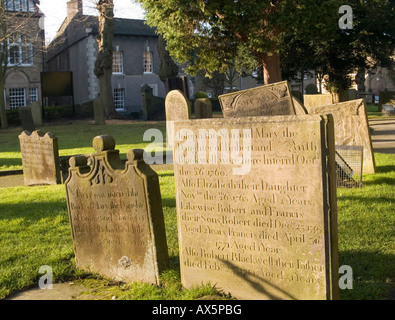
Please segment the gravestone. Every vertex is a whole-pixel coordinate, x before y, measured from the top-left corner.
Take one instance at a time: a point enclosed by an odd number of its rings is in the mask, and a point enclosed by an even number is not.
[[[311,108],[329,105],[334,103],[333,98],[331,94],[313,94],[309,95],[305,95],[303,96],[304,100],[304,105],[307,110],[308,113],[310,113],[309,111]]]
[[[285,81],[236,92],[222,95],[218,97],[220,102],[224,118],[232,118],[258,116],[291,115],[306,114],[306,111],[298,109],[299,105],[294,105],[292,95],[287,81]]]
[[[171,90],[166,96],[165,102],[166,122],[166,128],[167,144],[171,149],[173,146],[174,136],[173,131],[174,133],[174,121],[183,120],[189,120],[191,117],[191,109],[189,101],[183,92],[179,90]]]
[[[393,105],[383,105],[382,108],[382,113],[387,116],[395,115],[395,109]]]
[[[168,267],[168,253],[158,176],[143,160],[143,150],[133,150],[128,152],[126,165],[121,161],[119,155],[119,150],[115,150],[115,141],[110,135],[94,137],[93,146],[96,152],[87,157],[83,156],[74,157],[70,159],[69,177],[65,183],[68,209],[70,220],[77,268],[97,273],[105,277],[119,281],[130,282],[140,281],[148,283],[159,284],[159,273]]]
[[[58,144],[58,139],[51,133],[44,133],[38,130],[31,133],[28,131],[24,131],[19,135],[19,139],[22,159],[24,181],[25,185],[31,186],[36,185],[46,185],[59,184],[61,183],[61,179],[59,163]]]
[[[194,104],[194,111],[195,119],[199,119],[212,118],[212,104],[209,98],[199,98],[198,100],[197,98]]]
[[[363,147],[363,174],[371,174],[375,173],[375,161],[367,116],[365,102],[364,98],[340,103],[322,106],[313,107],[309,108],[309,114],[332,114],[334,118],[335,128],[335,135],[336,145],[361,146]]]
[[[94,123],[97,125],[105,125],[105,111],[102,103],[101,98],[97,98],[93,100],[94,116]]]
[[[35,125],[33,119],[32,112],[30,107],[18,107],[18,111],[21,122],[22,129],[25,131],[27,131],[32,132],[36,130]]]
[[[211,282],[218,288],[239,299],[338,299],[337,207],[336,202],[336,170],[334,164],[334,151],[333,121],[331,116],[299,116],[249,117],[233,119],[223,119],[179,121],[175,123],[175,178],[181,277],[182,283],[187,289],[196,284]]]
[[[42,108],[38,101],[36,101],[32,103],[31,107],[31,111],[34,125],[37,126],[42,126]]]

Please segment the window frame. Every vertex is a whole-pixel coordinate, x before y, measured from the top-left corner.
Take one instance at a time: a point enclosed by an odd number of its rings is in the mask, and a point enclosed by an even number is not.
[[[143,54],[143,73],[146,74],[153,74],[153,52],[151,51],[144,51]],[[148,66],[150,67],[150,71],[145,71],[147,70],[146,67]],[[147,56],[148,54],[148,58]]]
[[[10,109],[16,109],[19,107],[26,107],[26,88],[9,88],[9,103]],[[18,90],[20,92],[17,94],[14,93]],[[20,103],[21,99],[23,99],[23,103],[22,104]],[[14,98],[17,101],[13,101]]]
[[[113,90],[113,94],[114,106],[117,111],[124,111],[125,109],[125,89],[123,88],[114,88]]]
[[[7,39],[8,45],[8,66],[33,66],[34,62],[34,58],[33,45],[31,42],[25,41],[29,38],[23,35],[19,35],[12,43],[9,38]],[[16,55],[14,54],[11,48],[16,47],[14,52],[18,54]],[[12,63],[11,59],[15,59]]]
[[[124,74],[123,57],[123,51],[119,50],[114,50],[113,53],[112,70],[112,74],[117,75],[122,75]],[[114,66],[119,67],[119,69],[122,71],[114,71]],[[119,55],[119,57],[116,56]]]
[[[30,87],[29,90],[29,103],[32,104],[34,102],[38,102],[39,100],[39,92],[38,87]],[[36,100],[32,100],[32,97],[36,97],[34,99]]]

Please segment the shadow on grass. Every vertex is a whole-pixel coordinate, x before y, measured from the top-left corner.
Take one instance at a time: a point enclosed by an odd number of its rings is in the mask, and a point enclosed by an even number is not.
[[[376,252],[354,251],[341,251],[339,254],[339,265],[349,265],[352,269],[353,288],[348,290],[340,290],[341,300],[382,300],[393,299],[392,295],[395,288],[394,278],[395,279],[395,254],[385,254]],[[339,277],[343,277],[341,273]]]
[[[23,218],[24,221],[31,223],[37,222],[43,219],[48,218],[52,219],[58,216],[68,217],[67,206],[66,202],[52,201],[45,201],[41,199],[39,202],[22,202],[9,204],[5,203],[1,203],[1,207],[0,220],[11,220]]]
[[[384,166],[377,166],[376,169],[376,173],[382,173],[395,172],[395,165],[386,165]]]
[[[21,166],[22,164],[22,159],[20,158],[0,158],[0,167],[3,166],[9,167],[16,166]]]

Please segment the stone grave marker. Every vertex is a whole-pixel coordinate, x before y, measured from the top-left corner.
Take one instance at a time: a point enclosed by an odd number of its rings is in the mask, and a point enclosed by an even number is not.
[[[21,122],[22,130],[32,132],[36,130],[35,125],[33,119],[31,107],[18,107],[18,112]]]
[[[337,209],[336,200],[336,178],[333,121],[331,115],[252,117],[232,119],[214,119],[179,121],[175,123],[175,178],[181,276],[182,284],[188,288],[196,284],[211,282],[219,289],[240,299],[338,299],[338,285]]]
[[[375,162],[371,138],[364,99],[357,99],[335,104],[324,106],[311,107],[309,110],[309,114],[332,114],[334,118],[335,128],[335,135],[336,145],[361,146],[363,147],[363,174],[371,174],[375,173]]]
[[[305,108],[306,108],[308,113],[311,113],[308,111],[312,108],[329,105],[334,103],[333,98],[331,94],[312,94],[308,95],[304,95],[303,97],[304,103]]]
[[[195,119],[199,119],[212,118],[212,104],[209,98],[199,98],[198,100],[197,98],[194,104],[194,111]]]
[[[34,125],[38,127],[38,126],[42,126],[42,108],[38,101],[36,101],[31,104],[31,111]]]
[[[190,104],[188,99],[182,91],[178,90],[171,90],[167,95],[165,101],[166,123],[166,127],[167,145],[171,148],[173,148],[174,134],[173,135],[174,129],[174,121],[183,120],[189,120],[191,117],[191,109]]]
[[[224,118],[232,118],[258,116],[291,115],[307,114],[304,109],[300,109],[300,105],[296,105],[294,104],[292,95],[287,81],[285,81],[276,83],[240,91],[219,96],[219,100],[221,105],[222,111]]]
[[[51,133],[44,133],[38,130],[31,133],[28,131],[24,131],[19,135],[19,139],[22,159],[24,181],[25,185],[31,186],[36,185],[45,185],[60,184],[61,180],[58,149],[58,140],[56,136]]]
[[[119,155],[119,150],[115,150],[115,140],[110,136],[105,135],[94,138],[93,145],[96,152],[87,157],[83,156],[74,157],[70,159],[69,177],[65,183],[69,216],[71,225],[75,256],[77,267],[87,271],[95,272],[105,277],[119,281],[130,282],[140,281],[148,283],[159,284],[159,273],[168,267],[168,253],[158,176],[143,160],[143,150],[132,150],[128,152],[126,165],[121,161]]]
[[[93,100],[94,116],[94,123],[97,125],[105,125],[105,111],[100,97]]]
[[[382,113],[387,116],[395,115],[395,109],[393,105],[383,105],[382,108]]]

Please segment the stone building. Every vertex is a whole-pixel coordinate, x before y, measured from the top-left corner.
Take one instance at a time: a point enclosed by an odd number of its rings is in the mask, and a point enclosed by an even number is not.
[[[112,83],[115,106],[118,112],[128,115],[141,112],[141,87],[146,84],[153,88],[153,95],[163,97],[167,94],[165,86],[158,76],[160,60],[157,48],[158,36],[153,28],[148,27],[143,20],[114,18],[114,35],[113,44],[114,48],[113,59],[113,72]],[[75,105],[82,104],[97,98],[99,94],[99,85],[98,80],[94,73],[94,68],[98,50],[96,39],[98,32],[98,17],[83,14],[83,5],[82,0],[69,0],[67,4],[67,16],[57,33],[55,38],[48,47],[46,65],[46,71],[69,71],[73,72],[74,96]]]
[[[38,8],[39,1],[27,0],[4,0],[4,6],[6,10],[7,30],[7,35],[6,39],[8,48],[7,72],[5,76],[5,84],[4,88],[6,109],[15,109],[21,106],[26,106],[36,101],[41,102],[41,96],[40,73],[43,69],[44,65],[44,47],[45,41],[44,30],[40,27],[41,23],[40,19],[43,15]]]

